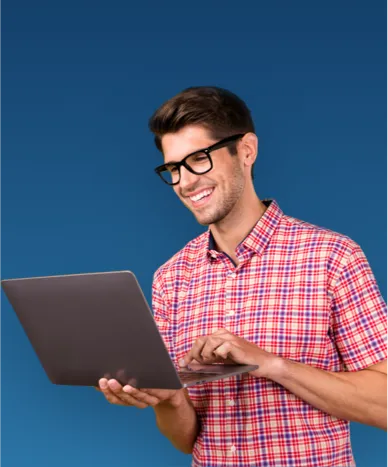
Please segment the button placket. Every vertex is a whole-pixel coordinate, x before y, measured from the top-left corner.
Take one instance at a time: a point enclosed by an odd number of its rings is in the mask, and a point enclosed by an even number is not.
[[[226,279],[226,296],[225,311],[226,317],[230,317],[234,316],[235,312],[235,311],[232,307],[232,289],[235,279],[236,281],[237,276],[236,272],[229,272]]]

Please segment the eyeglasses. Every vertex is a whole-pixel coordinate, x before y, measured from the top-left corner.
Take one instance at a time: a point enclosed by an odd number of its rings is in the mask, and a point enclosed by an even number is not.
[[[222,148],[244,136],[244,134],[237,134],[226,138],[206,148],[191,153],[179,162],[170,163],[164,164],[155,168],[155,171],[165,183],[171,186],[176,185],[180,182],[180,169],[182,165],[189,171],[194,174],[201,175],[210,171],[213,167],[213,162],[209,152]]]

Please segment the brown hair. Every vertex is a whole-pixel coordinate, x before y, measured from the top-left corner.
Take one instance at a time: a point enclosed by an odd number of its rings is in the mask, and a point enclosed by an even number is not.
[[[208,129],[212,138],[220,140],[238,133],[254,132],[254,126],[250,111],[243,100],[233,93],[223,88],[200,86],[187,88],[167,101],[158,108],[149,120],[149,128],[154,135],[156,147],[162,152],[161,137],[168,133],[174,133],[188,125],[199,125]],[[236,155],[236,144],[229,146],[230,155]],[[251,170],[251,175],[253,179],[253,164]]]

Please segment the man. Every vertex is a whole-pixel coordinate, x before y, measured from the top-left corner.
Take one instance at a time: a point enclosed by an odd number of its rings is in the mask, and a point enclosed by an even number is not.
[[[150,119],[150,127],[165,162],[155,170],[194,215],[200,224],[209,226],[208,230],[193,240],[155,272],[152,289],[154,317],[173,360],[184,366],[194,359],[200,363],[231,362],[260,365],[258,369],[249,373],[176,391],[123,387],[116,381],[100,380],[100,389],[110,403],[144,408],[150,406],[154,407],[158,428],[180,450],[193,455],[193,466],[209,467],[296,466],[355,466],[350,443],[349,420],[387,429],[386,375],[386,307],[366,258],[360,247],[348,237],[285,215],[274,199],[260,200],[254,191],[253,168],[257,155],[258,143],[250,113],[244,102],[232,93],[216,87],[196,87],[187,89],[162,105]]]

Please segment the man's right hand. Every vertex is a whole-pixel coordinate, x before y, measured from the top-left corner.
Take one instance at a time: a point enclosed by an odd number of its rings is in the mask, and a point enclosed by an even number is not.
[[[95,388],[103,393],[108,402],[112,404],[126,406],[134,406],[143,409],[150,406],[154,407],[163,401],[176,408],[185,397],[183,389],[176,390],[164,389],[137,389],[131,386],[127,385],[123,387],[117,380],[113,379],[108,380],[105,378],[99,379],[99,387]]]

